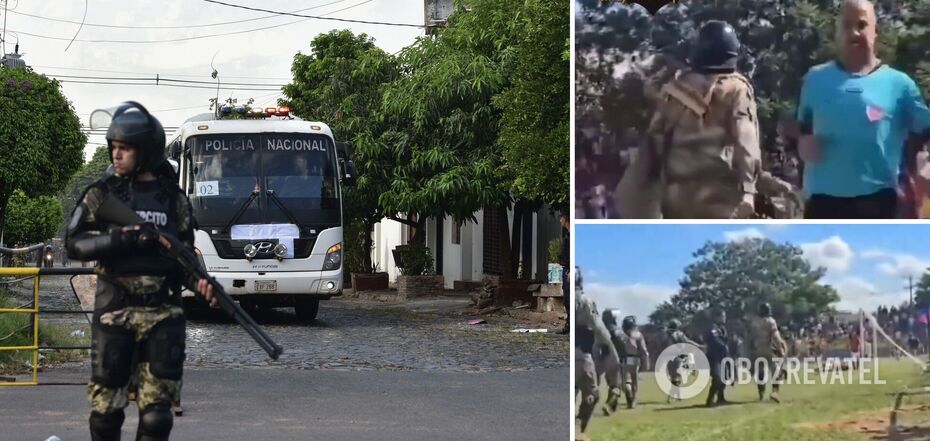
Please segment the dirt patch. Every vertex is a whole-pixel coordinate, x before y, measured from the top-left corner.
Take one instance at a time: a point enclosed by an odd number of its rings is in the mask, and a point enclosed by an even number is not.
[[[857,433],[868,436],[871,440],[902,441],[930,441],[930,405],[915,405],[913,406],[903,406],[899,409],[898,422],[894,432],[890,432],[890,408],[868,413],[860,414],[852,418],[824,423],[804,423],[796,426],[808,430],[833,432],[833,431]]]

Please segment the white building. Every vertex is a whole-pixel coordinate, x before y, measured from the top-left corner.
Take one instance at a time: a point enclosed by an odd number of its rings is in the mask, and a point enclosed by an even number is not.
[[[436,274],[444,275],[445,289],[453,289],[456,282],[480,282],[485,275],[501,275],[503,266],[498,227],[493,216],[504,211],[492,209],[476,212],[477,222],[466,222],[459,226],[449,217],[441,220],[431,219],[426,220],[426,242],[433,256]],[[521,243],[521,262],[530,263],[525,267],[532,268],[530,279],[546,281],[548,268],[548,245],[551,240],[560,237],[558,213],[550,214],[547,206],[538,211],[525,216],[524,233]],[[380,270],[388,273],[390,281],[394,283],[400,273],[394,262],[392,251],[397,245],[407,244],[412,236],[412,227],[389,219],[382,219],[373,229],[372,261]],[[513,233],[513,211],[507,210],[508,238]]]

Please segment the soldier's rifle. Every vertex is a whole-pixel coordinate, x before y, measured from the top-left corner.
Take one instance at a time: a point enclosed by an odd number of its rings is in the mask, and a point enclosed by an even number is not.
[[[217,300],[217,306],[229,316],[238,322],[253,339],[258,343],[271,359],[276,360],[283,351],[282,347],[276,344],[271,338],[225,291],[222,286],[208,273],[194,253],[189,250],[173,235],[160,231],[160,235],[168,241],[170,245],[164,248],[183,268],[200,279],[206,279],[212,287],[212,294]],[[104,222],[127,226],[138,224],[144,221],[137,213],[116,197],[108,193],[101,202],[100,206],[95,214],[97,218]]]

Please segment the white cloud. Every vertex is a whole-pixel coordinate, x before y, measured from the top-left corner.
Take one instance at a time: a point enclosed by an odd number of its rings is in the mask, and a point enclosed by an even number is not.
[[[836,306],[837,310],[852,312],[862,309],[873,311],[879,306],[886,306],[897,305],[909,299],[907,290],[896,287],[889,289],[885,289],[859,277],[845,277],[834,281],[824,280],[835,288],[840,297],[840,301]]]
[[[833,236],[820,242],[803,244],[800,246],[806,259],[815,267],[825,267],[828,271],[839,272],[845,272],[850,266],[854,257],[853,249],[839,236]]]
[[[747,229],[732,231],[728,231],[723,233],[726,240],[732,242],[738,242],[751,239],[761,239],[766,237],[761,231],[756,228],[747,228]]]
[[[646,322],[649,316],[656,308],[660,304],[668,300],[678,291],[676,287],[643,284],[621,285],[613,285],[598,283],[586,283],[584,287],[585,294],[595,301],[600,311],[609,308],[617,308],[623,316],[634,314],[639,322]]]
[[[860,254],[864,259],[881,259],[889,256],[889,253],[883,250],[877,249],[869,249]]]
[[[789,227],[789,224],[776,224],[772,223],[774,224],[768,224],[767,223],[766,228],[768,231],[777,232],[783,231]]]
[[[84,14],[84,2],[24,2],[10,15],[7,51],[13,52],[13,42],[18,42],[25,61],[38,72],[47,74],[110,77],[155,77],[210,81],[211,60],[224,82],[283,84],[291,77],[290,67],[296,52],[310,52],[310,42],[316,35],[336,29],[350,29],[356,34],[365,33],[374,38],[377,45],[388,53],[395,53],[424,34],[422,29],[286,17],[276,17],[214,27],[197,27],[198,24],[262,18],[265,14],[201,2],[140,0],[131,2],[111,0],[98,0],[91,3],[87,13],[87,24],[150,26],[181,25],[188,29],[106,29],[86,25],[66,52],[68,41],[46,39],[12,32],[16,30],[71,40],[78,25],[45,20],[16,14],[21,12],[59,19],[79,20]],[[72,83],[62,83],[62,89],[85,125],[90,111],[112,106],[129,99],[141,102],[166,126],[177,126],[189,117],[208,110],[208,99],[215,96],[217,90],[147,86]],[[344,4],[316,8],[303,12],[309,15],[328,15],[334,18],[351,18],[399,23],[423,23],[422,2],[362,2],[343,11]],[[241,89],[220,91],[220,98],[236,97],[241,101],[254,97],[257,105],[271,105],[280,94],[275,91],[252,91]],[[160,40],[244,31],[256,30],[252,32],[170,43],[132,44],[89,42],[79,40]],[[271,10],[289,11],[295,9],[289,2],[278,1],[261,3]],[[90,69],[142,73],[146,74],[94,72],[70,69]],[[102,135],[90,136],[89,143],[106,143]],[[96,146],[88,145],[84,152],[88,159]],[[201,105],[202,110],[190,108]]]
[[[926,260],[909,254],[893,254],[885,257],[891,260],[878,264],[877,269],[882,273],[894,277],[901,278],[912,277],[919,278],[930,266],[930,260]]]

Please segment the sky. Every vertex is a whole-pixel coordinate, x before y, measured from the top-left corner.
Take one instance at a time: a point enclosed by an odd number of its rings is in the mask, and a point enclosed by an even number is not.
[[[233,8],[198,0],[89,0],[85,24],[76,40],[165,40],[270,27],[266,30],[180,42],[137,44],[75,41],[65,50],[80,25],[32,17],[23,14],[81,22],[86,2],[79,0],[59,0],[48,2],[9,0],[9,13],[6,19],[6,51],[12,53],[17,40],[24,60],[38,72],[53,76],[59,75],[113,77],[162,77],[211,82],[211,60],[225,82],[255,83],[281,85],[289,81],[292,58],[297,52],[309,53],[311,40],[317,35],[336,29],[347,29],[373,37],[378,46],[389,53],[396,53],[424,34],[423,28],[361,24],[282,16],[241,23],[205,27],[200,25],[264,17],[270,14]],[[111,107],[125,100],[134,100],[143,104],[167,127],[175,127],[191,116],[208,111],[209,99],[216,95],[216,89],[196,89],[146,85],[141,86],[62,83],[63,92],[73,104],[83,124],[88,124],[89,114],[95,109]],[[395,23],[424,24],[424,0],[264,0],[260,2],[240,0],[223,0],[229,3],[287,12],[311,8],[299,14]],[[243,103],[250,97],[259,105],[274,105],[281,95],[274,91],[220,90],[221,101],[231,96]],[[130,26],[185,26],[180,29],[122,29],[95,27],[87,24]],[[106,142],[103,136],[90,136],[84,158],[88,160],[97,146]],[[69,39],[55,40],[31,36],[24,33]],[[79,69],[125,72],[96,72]]]
[[[790,243],[801,247],[805,257],[812,265],[827,268],[827,274],[820,282],[834,285],[841,299],[835,307],[843,311],[873,310],[880,305],[897,305],[909,299],[907,276],[913,276],[915,285],[919,277],[930,265],[930,227],[918,225],[830,225],[724,224],[704,225],[660,224],[656,225],[626,224],[622,225],[577,225],[575,235],[575,258],[582,271],[585,293],[592,296],[601,308],[619,308],[623,315],[631,314],[645,322],[655,307],[676,293],[686,266],[694,261],[693,253],[708,241],[730,241],[753,237],[769,238],[777,243]]]

